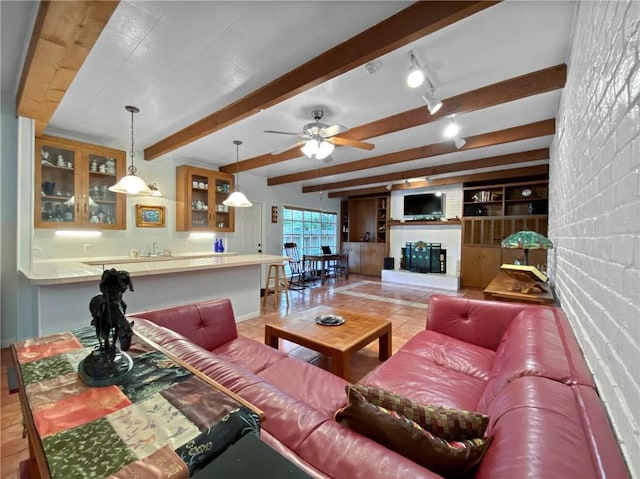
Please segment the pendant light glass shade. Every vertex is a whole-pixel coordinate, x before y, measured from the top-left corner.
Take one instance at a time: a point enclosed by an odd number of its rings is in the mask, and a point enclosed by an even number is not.
[[[139,112],[139,108],[132,106],[125,106],[125,109],[131,113],[131,150],[130,154],[131,160],[131,164],[128,168],[128,174],[122,178],[114,185],[109,188],[110,191],[117,193],[133,195],[152,195],[152,190],[147,186],[146,182],[136,175],[137,169],[134,165],[134,158],[135,154],[134,149],[134,114]]]
[[[223,201],[223,205],[234,207],[251,207],[252,204],[247,198],[240,190],[239,179],[239,169],[238,165],[239,161],[239,145],[243,143],[237,139],[232,142],[236,145],[236,174],[234,190],[231,194],[227,199]]]

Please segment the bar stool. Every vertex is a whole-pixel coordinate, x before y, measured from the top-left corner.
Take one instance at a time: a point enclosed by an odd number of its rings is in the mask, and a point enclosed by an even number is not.
[[[287,306],[289,305],[288,282],[285,271],[284,264],[280,263],[271,263],[269,266],[263,299],[263,305],[265,305],[269,292],[272,291],[274,296],[274,305],[277,309],[279,298],[279,292],[283,289],[286,295]],[[271,280],[273,280],[273,285],[271,288]]]

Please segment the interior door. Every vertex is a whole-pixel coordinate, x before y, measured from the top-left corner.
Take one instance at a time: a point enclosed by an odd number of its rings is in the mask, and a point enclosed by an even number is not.
[[[241,254],[251,254],[262,253],[262,204],[254,202],[252,207],[235,208],[235,226],[234,243],[231,250]]]

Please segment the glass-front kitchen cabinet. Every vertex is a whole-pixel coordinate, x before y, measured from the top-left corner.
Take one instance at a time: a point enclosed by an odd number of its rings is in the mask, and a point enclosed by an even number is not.
[[[126,229],[126,196],[109,191],[108,188],[113,185],[125,174],[126,155],[123,151],[50,136],[37,137],[35,143],[35,201],[34,224],[35,228],[69,228]]]
[[[234,232],[234,208],[222,204],[233,191],[234,185],[233,176],[228,174],[191,166],[183,165],[176,168],[176,231],[201,231]]]

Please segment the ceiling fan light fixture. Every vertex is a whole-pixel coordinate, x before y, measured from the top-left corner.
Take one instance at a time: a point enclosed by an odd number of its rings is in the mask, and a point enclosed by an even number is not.
[[[435,96],[433,88],[424,93],[422,97],[427,104],[427,108],[430,114],[435,114],[443,106],[443,102],[439,98]]]
[[[330,155],[333,151],[335,147],[333,144],[327,141],[323,141],[319,143],[319,145],[315,154],[315,158],[319,160],[322,160]]]
[[[239,146],[243,142],[239,140],[234,140],[233,142],[236,146],[236,179],[235,183],[234,190],[229,196],[228,198],[223,201],[223,205],[233,207],[251,207],[252,204],[247,198],[240,190],[239,177]]]
[[[407,82],[408,86],[412,88],[416,88],[420,86],[424,83],[425,79],[425,74],[415,55],[413,51],[410,51],[409,54],[411,63],[407,77]]]
[[[315,139],[309,139],[301,148],[301,150],[307,157],[312,158],[317,152],[319,148],[319,144],[317,140]]]
[[[151,195],[152,191],[142,179],[136,175],[137,169],[134,165],[134,158],[135,154],[134,145],[134,114],[140,111],[136,106],[125,106],[126,110],[131,113],[131,150],[130,152],[131,164],[128,168],[128,174],[122,178],[114,185],[108,188],[111,191],[117,193],[133,195]]]

